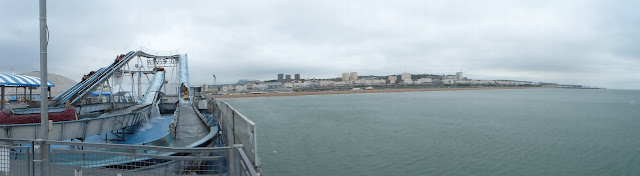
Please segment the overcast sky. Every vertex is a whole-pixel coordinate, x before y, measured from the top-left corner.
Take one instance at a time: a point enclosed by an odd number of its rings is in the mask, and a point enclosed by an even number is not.
[[[66,76],[77,81],[88,72],[110,64],[116,55],[143,47],[159,51],[176,51],[188,54],[192,84],[213,83],[212,73],[218,77],[218,83],[233,83],[240,79],[274,80],[278,73],[292,74],[299,73],[305,78],[322,78],[339,77],[344,72],[357,72],[361,75],[382,75],[399,74],[405,71],[412,73],[451,74],[461,70],[471,79],[508,79],[588,85],[611,88],[640,89],[640,14],[637,9],[640,5],[640,1],[598,1],[580,0],[570,1],[540,0],[522,1],[500,0],[467,1],[449,0],[368,0],[274,1],[268,0],[240,1],[99,1],[48,1],[48,23],[50,32],[49,53],[49,72]],[[27,72],[39,69],[38,3],[34,0],[24,1],[5,0],[0,2],[0,72]]]

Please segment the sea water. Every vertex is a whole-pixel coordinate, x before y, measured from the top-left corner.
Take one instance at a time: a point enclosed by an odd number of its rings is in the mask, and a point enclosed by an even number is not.
[[[640,175],[640,100],[640,91],[630,90],[527,89],[521,90],[483,90],[415,92],[368,94],[324,95],[225,99],[230,104],[257,124],[258,154],[261,158],[263,175],[293,175],[521,175]]]

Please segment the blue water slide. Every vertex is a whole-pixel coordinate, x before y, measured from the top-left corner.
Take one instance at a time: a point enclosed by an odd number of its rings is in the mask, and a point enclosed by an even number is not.
[[[82,80],[71,87],[65,91],[64,92],[53,99],[55,101],[59,101],[62,97],[66,97],[67,96],[72,92],[75,90],[79,89],[80,87],[86,80]],[[104,67],[95,71],[96,73],[101,71],[105,69],[105,67]]]
[[[98,70],[92,75],[88,78],[84,80],[83,80],[72,87],[59,96],[54,99],[54,100],[58,101],[57,105],[59,105],[63,104],[68,100],[74,95],[78,93],[79,91],[83,89],[89,85],[94,81],[100,77],[103,73],[109,70],[113,69],[114,66],[116,66],[116,63],[112,63],[107,67],[102,68]],[[136,53],[132,51],[129,51],[126,56],[131,56],[129,55]]]
[[[61,105],[70,100],[72,104],[76,102],[86,95],[91,92],[91,90],[108,79],[115,71],[119,69],[127,63],[137,55],[140,51],[136,52],[130,51],[123,57],[121,61],[113,63],[107,67],[100,69],[86,80],[82,81],[66,91],[62,94],[54,99],[54,100],[58,101],[56,105]]]
[[[154,75],[153,81],[151,85],[148,88],[142,99],[139,103],[141,105],[148,104],[152,104],[156,103],[157,97],[160,91],[160,90],[164,84],[165,78],[165,72],[163,71],[156,71]]]
[[[180,87],[181,89],[182,84],[183,84],[189,89],[187,89],[189,97],[189,102],[191,101],[192,95],[189,88],[190,86],[189,76],[188,69],[188,61],[187,54],[185,54],[179,56],[179,88],[178,92],[181,92]],[[183,100],[184,99],[180,98],[179,102],[183,102]]]

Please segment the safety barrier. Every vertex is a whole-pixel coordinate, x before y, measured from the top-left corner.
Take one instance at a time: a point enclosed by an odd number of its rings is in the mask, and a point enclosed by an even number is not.
[[[261,166],[258,155],[257,148],[256,131],[256,127],[255,123],[247,118],[227,103],[223,101],[221,101],[220,105],[213,103],[214,113],[217,113],[225,142],[225,144],[232,145],[236,144],[240,144],[244,147],[242,148],[247,155],[252,164],[258,172]]]
[[[173,147],[161,147],[141,145],[130,145],[95,143],[83,143],[56,141],[47,141],[46,144],[51,146],[47,169],[42,170],[33,162],[39,162],[31,157],[33,153],[39,153],[42,147],[30,147],[37,145],[34,141],[2,138],[0,144],[0,174],[25,176],[40,175],[40,171],[49,173],[45,175],[148,175],[152,176],[175,175],[239,175],[258,176],[257,172],[253,168],[249,159],[242,149],[243,145],[235,145],[227,147],[211,147],[195,148]]]

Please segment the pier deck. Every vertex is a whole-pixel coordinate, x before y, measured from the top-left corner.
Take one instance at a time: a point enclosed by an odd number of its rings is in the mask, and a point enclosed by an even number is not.
[[[183,147],[193,143],[207,136],[209,128],[202,121],[196,113],[193,108],[190,102],[184,102],[180,104],[178,111],[176,130],[176,136],[173,142],[170,146],[174,147]]]

